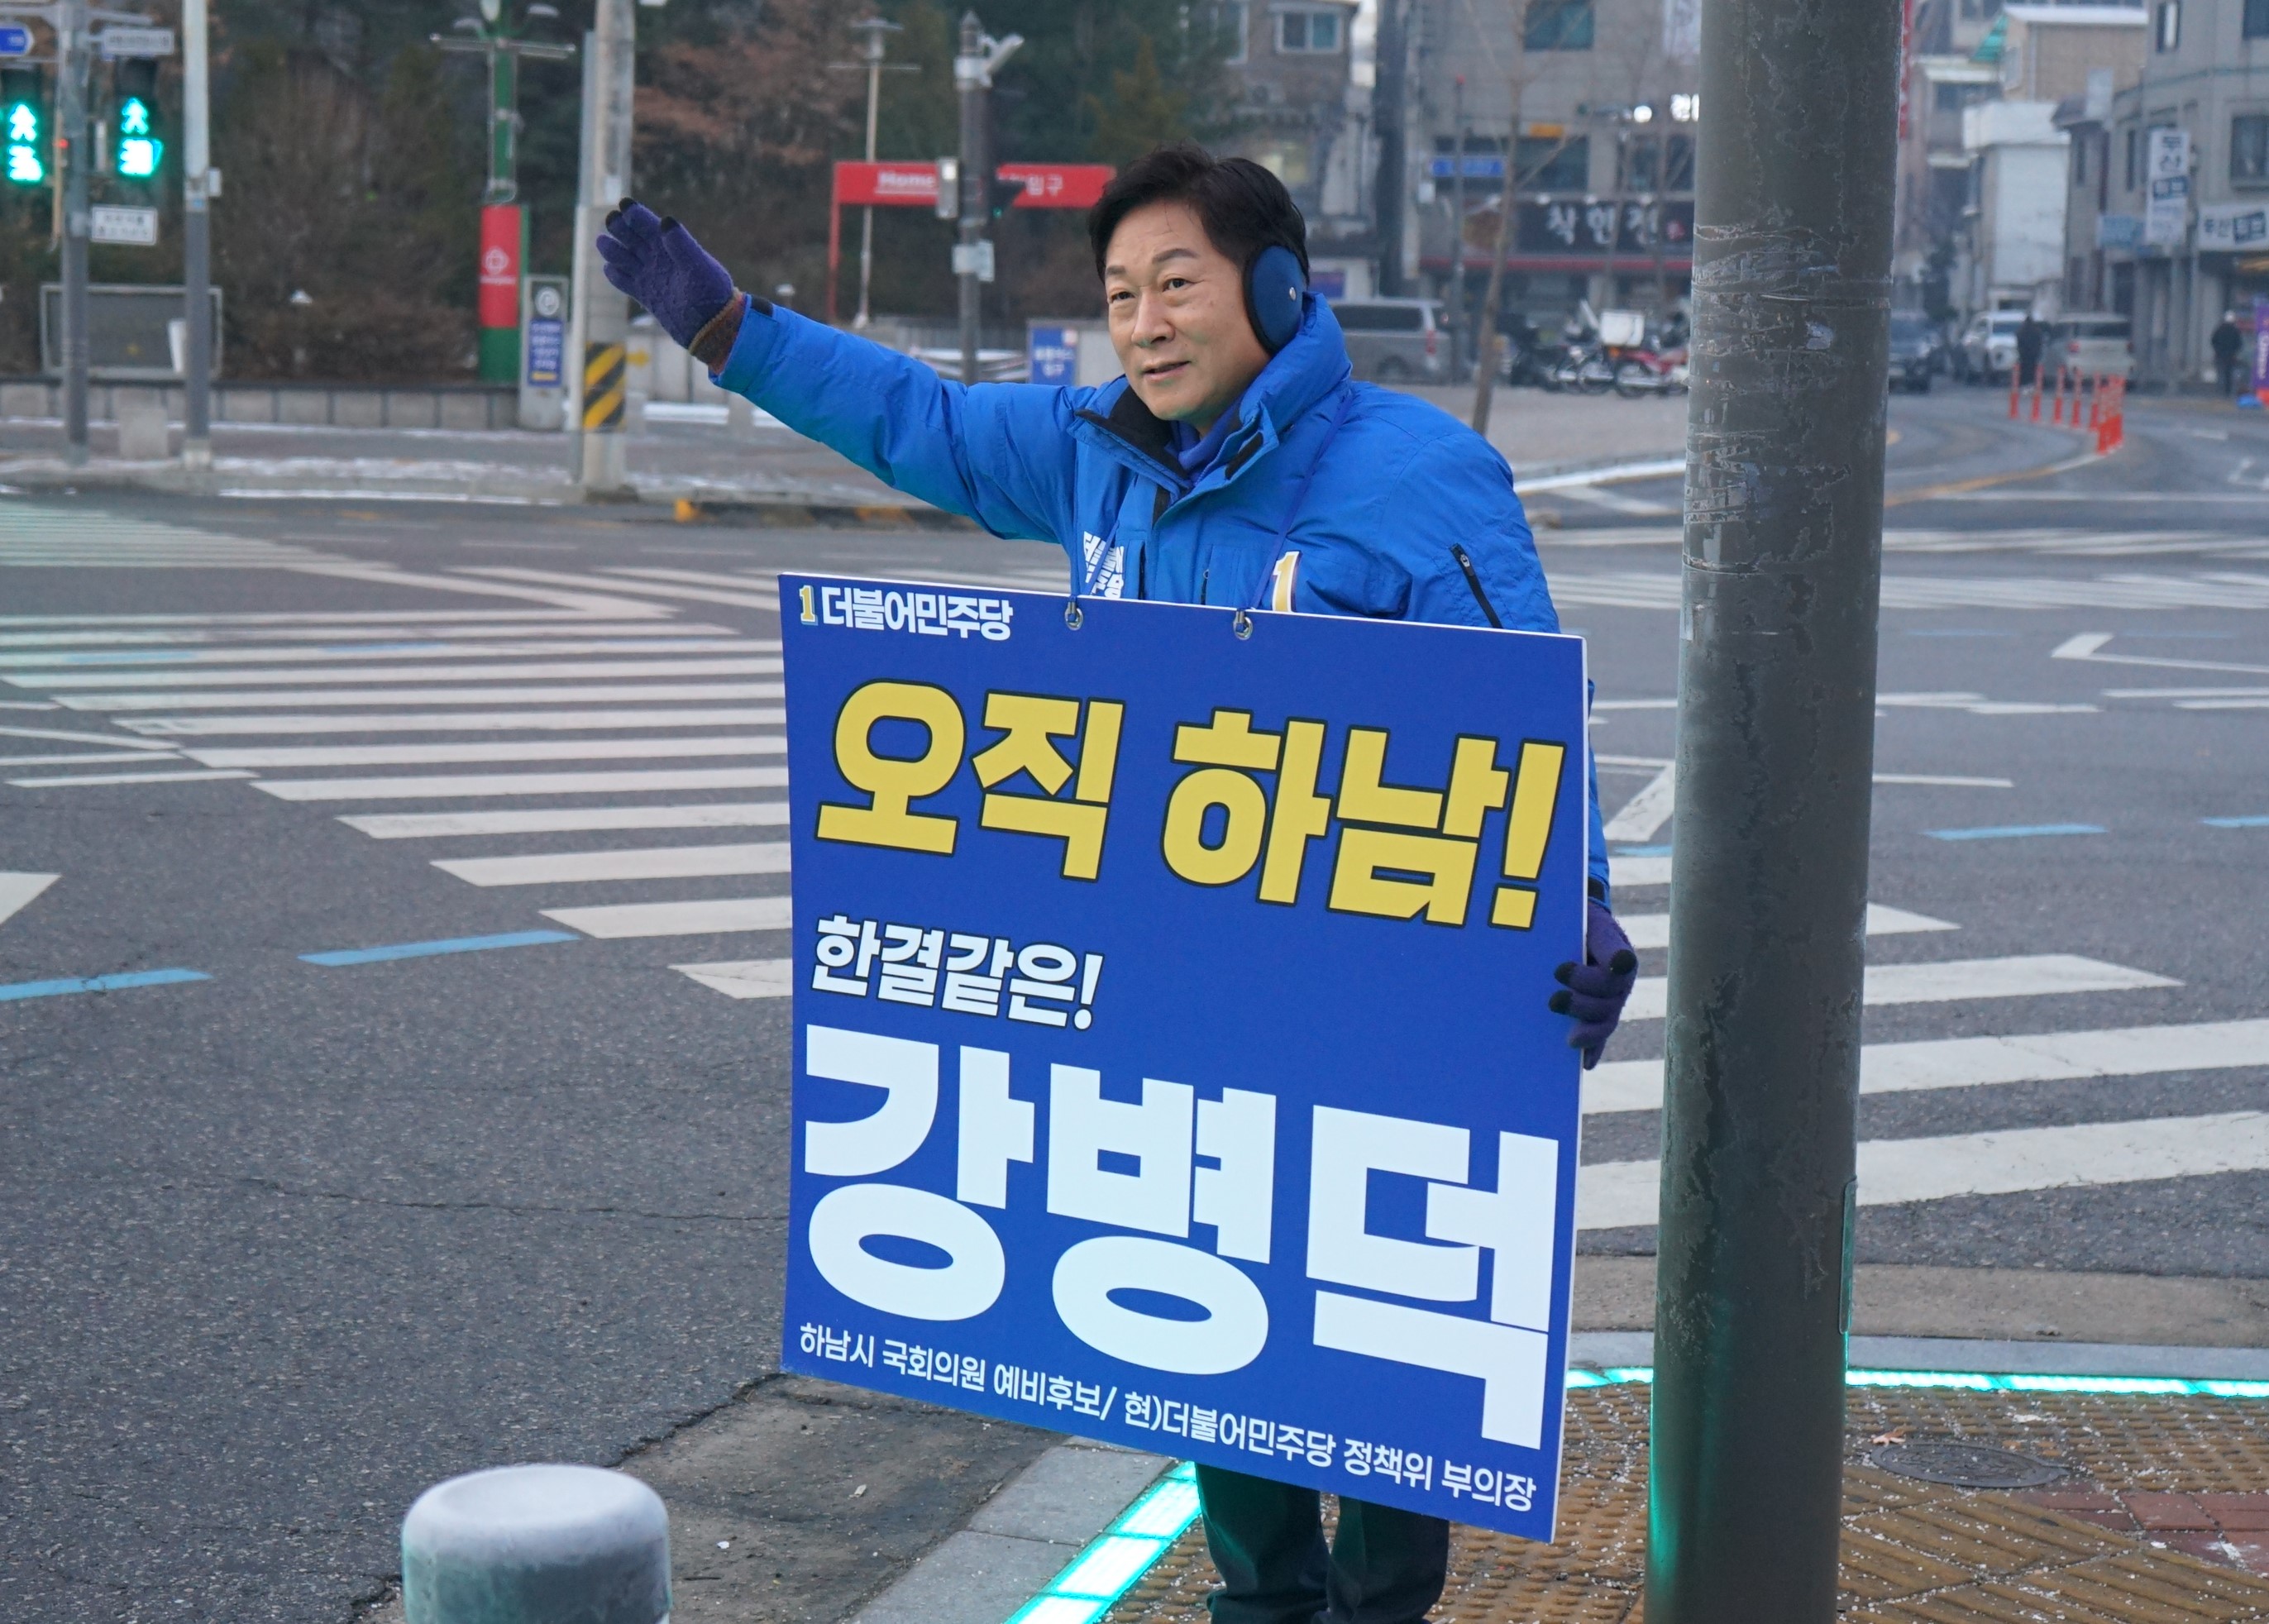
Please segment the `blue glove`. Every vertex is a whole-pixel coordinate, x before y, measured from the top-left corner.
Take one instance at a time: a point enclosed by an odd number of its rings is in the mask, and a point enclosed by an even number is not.
[[[679,344],[691,350],[696,338],[735,300],[736,292],[731,275],[673,218],[658,218],[650,209],[629,197],[605,218],[605,233],[596,241],[606,278],[613,286],[637,300]]]
[[[1556,978],[1564,989],[1551,995],[1548,1007],[1556,1013],[1571,1015],[1576,1022],[1569,1037],[1569,1045],[1583,1051],[1583,1068],[1588,1071],[1598,1065],[1608,1040],[1616,1028],[1637,978],[1638,961],[1627,936],[1607,906],[1594,899],[1588,904],[1585,941],[1586,963],[1564,963],[1556,969]]]

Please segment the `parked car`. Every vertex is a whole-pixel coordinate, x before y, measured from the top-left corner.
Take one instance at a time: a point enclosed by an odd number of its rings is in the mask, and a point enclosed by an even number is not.
[[[2027,314],[2021,309],[1980,313],[1972,318],[1955,353],[1955,367],[1964,381],[1992,383],[2006,382],[2015,365],[2016,334]]]
[[[1891,312],[1889,333],[1889,378],[1891,386],[1918,393],[1928,392],[1940,365],[1939,337],[1934,325],[1923,312],[1897,310]]]
[[[1430,299],[1382,298],[1334,301],[1331,307],[1344,333],[1355,376],[1385,382],[1446,382],[1449,378],[1449,345],[1439,304]]]
[[[2069,313],[2051,323],[2043,364],[2051,369],[2066,367],[2086,379],[2107,374],[2132,380],[2134,367],[2132,343],[2132,325],[2129,317],[2110,313]]]

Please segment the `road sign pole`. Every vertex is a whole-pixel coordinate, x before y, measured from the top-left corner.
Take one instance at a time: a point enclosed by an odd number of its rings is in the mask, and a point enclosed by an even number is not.
[[[959,210],[957,247],[957,272],[962,382],[971,386],[978,381],[981,308],[978,257],[984,235],[988,203],[986,137],[987,76],[985,71],[982,26],[972,10],[961,18],[959,48],[954,67],[959,100]]]
[[[57,152],[63,166],[62,308],[62,352],[66,460],[70,466],[83,466],[89,459],[89,416],[88,251],[91,220],[87,171],[91,156],[88,124],[89,21],[87,0],[63,0],[59,12],[57,95],[59,139]]]
[[[192,470],[211,468],[210,409],[213,337],[210,288],[210,112],[207,0],[183,0],[184,69],[184,277],[186,351],[183,466]]]
[[[1701,151],[1696,239],[1693,395],[1690,406],[1645,1614],[1650,1624],[1829,1624],[1836,1611],[1858,1079],[1881,548],[1889,264],[1901,22],[1899,1],[1714,0],[1704,11],[1699,91],[1711,122]]]

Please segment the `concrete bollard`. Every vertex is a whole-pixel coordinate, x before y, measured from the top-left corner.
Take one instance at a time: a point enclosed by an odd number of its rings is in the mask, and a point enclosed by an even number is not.
[[[405,1624],[665,1624],[670,1610],[669,1524],[662,1500],[641,1481],[618,1472],[572,1465],[527,1465],[484,1470],[447,1480],[423,1493],[404,1518],[402,1539]]]

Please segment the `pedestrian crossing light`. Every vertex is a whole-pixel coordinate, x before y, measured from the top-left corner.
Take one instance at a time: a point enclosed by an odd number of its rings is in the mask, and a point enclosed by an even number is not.
[[[139,97],[128,97],[119,108],[118,172],[122,177],[148,180],[157,176],[163,153],[163,143],[153,134],[150,106]]]
[[[45,152],[43,106],[37,75],[18,71],[0,75],[0,173],[9,184],[29,187],[44,184],[48,177]]]

